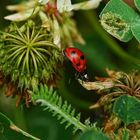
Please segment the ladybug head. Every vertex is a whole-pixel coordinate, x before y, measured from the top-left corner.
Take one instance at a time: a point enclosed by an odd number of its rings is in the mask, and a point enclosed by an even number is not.
[[[87,75],[87,70],[85,70],[85,71],[81,73],[77,72],[75,73],[75,77],[76,79],[80,79],[80,80],[88,82],[89,80],[88,73]]]

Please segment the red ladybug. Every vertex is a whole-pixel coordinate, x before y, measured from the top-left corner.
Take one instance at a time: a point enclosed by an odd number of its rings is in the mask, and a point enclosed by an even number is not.
[[[86,65],[87,61],[85,56],[83,52],[76,48],[70,47],[69,47],[64,50],[64,54],[70,61],[77,72],[76,76],[77,78],[81,78],[82,80],[86,80],[86,81],[88,80],[86,71],[87,67]]]

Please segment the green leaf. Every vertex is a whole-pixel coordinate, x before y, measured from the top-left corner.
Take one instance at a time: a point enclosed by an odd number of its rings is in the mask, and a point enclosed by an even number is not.
[[[100,16],[101,20],[101,24],[106,31],[118,39],[124,42],[127,42],[132,39],[133,35],[131,30],[131,26],[136,23],[140,20],[140,17],[134,10],[121,0],[110,0],[110,1],[105,7],[101,13]]]
[[[135,5],[140,12],[140,0],[134,0]]]
[[[116,101],[113,108],[113,112],[127,125],[129,125],[131,123],[139,122],[140,120],[140,101],[136,98],[131,96],[125,95],[123,95],[119,97]]]
[[[0,112],[0,136],[4,139],[2,140],[6,140],[9,139],[10,136],[10,139],[15,139],[16,138],[22,140],[26,139],[27,140],[31,139],[34,140],[40,140],[40,139],[33,136],[17,127],[9,118]]]
[[[123,134],[122,140],[129,140],[129,133],[127,129],[126,129]]]
[[[41,84],[34,92],[30,91],[32,95],[32,101],[38,103],[40,103],[41,106],[44,107],[44,110],[47,110],[53,114],[53,116],[57,116],[57,117],[61,124],[65,123],[67,128],[72,125],[73,127],[73,131],[74,133],[78,130],[84,131],[83,132],[88,130],[91,129],[92,125],[93,124],[84,124],[81,122],[80,121],[80,112],[77,116],[75,112],[75,111],[67,101],[62,102],[62,98],[57,95],[56,91],[53,90],[53,88],[48,88],[47,85],[43,85]]]
[[[96,129],[94,130],[88,131],[82,134],[78,139],[79,140],[109,140],[109,139],[105,134],[100,131],[102,130],[98,130]]]
[[[139,43],[140,41],[140,23],[138,24],[133,24],[133,26],[131,28],[133,34],[138,41]]]

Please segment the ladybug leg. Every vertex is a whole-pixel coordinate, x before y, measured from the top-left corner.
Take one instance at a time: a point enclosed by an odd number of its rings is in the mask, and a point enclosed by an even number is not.
[[[75,79],[79,79],[80,78],[81,80],[80,76],[81,78],[80,74],[81,75],[80,73],[76,71],[75,75]]]
[[[77,79],[78,78],[77,73],[76,71],[75,73],[75,79]]]

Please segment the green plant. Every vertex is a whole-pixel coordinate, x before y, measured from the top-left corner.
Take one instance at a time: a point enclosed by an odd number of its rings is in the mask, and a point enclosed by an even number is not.
[[[140,8],[140,4],[139,0],[134,0],[133,8],[125,2],[121,0],[110,0],[102,11],[99,17],[101,25],[106,31],[116,38],[123,42],[133,41],[130,42],[133,48],[122,48],[109,36],[101,28],[96,17],[94,12],[92,11],[82,13],[84,16],[84,22],[82,18],[82,22],[90,25],[92,30],[93,31],[102,38],[101,46],[105,41],[110,50],[104,51],[102,47],[99,52],[94,48],[97,55],[107,54],[109,60],[113,59],[113,61],[108,61],[105,63],[99,63],[98,59],[99,57],[87,55],[92,59],[89,64],[93,65],[93,60],[97,60],[93,68],[100,67],[94,71],[96,76],[100,72],[101,77],[91,78],[94,82],[88,81],[82,81],[78,78],[78,82],[87,90],[82,90],[74,87],[72,90],[71,83],[69,85],[70,92],[75,90],[76,95],[67,95],[66,88],[62,87],[61,82],[65,83],[69,83],[67,79],[64,82],[64,77],[70,76],[67,71],[65,75],[63,68],[66,66],[62,63],[65,61],[62,53],[64,48],[77,46],[80,48],[77,44],[84,45],[85,43],[78,30],[74,18],[72,17],[73,11],[80,10],[87,10],[97,8],[101,0],[93,0],[72,4],[71,0],[56,0],[38,0],[40,1],[29,0],[13,6],[7,6],[7,9],[11,11],[16,11],[16,13],[5,17],[6,20],[10,20],[10,24],[5,30],[0,32],[0,81],[1,91],[5,93],[6,96],[18,96],[16,104],[18,107],[20,103],[24,103],[29,107],[29,102],[31,107],[35,108],[35,105],[41,105],[41,111],[36,113],[39,114],[49,111],[53,116],[57,118],[58,122],[67,128],[74,128],[68,130],[73,131],[73,135],[78,133],[78,140],[110,140],[127,140],[140,139],[140,100],[140,81],[139,68],[140,62],[139,57],[138,44],[140,41],[139,31],[140,16],[139,12]],[[8,134],[18,135],[21,140],[25,138],[30,139],[38,140],[41,139],[33,136],[14,125],[15,124],[2,113],[0,113],[0,135],[2,132],[2,138],[6,140]],[[86,104],[84,109],[88,111],[87,106],[92,109],[91,114],[92,115],[86,114],[85,110],[81,113],[71,106],[75,106],[70,101],[67,101],[70,96],[72,101],[74,97],[78,105],[79,104]],[[115,62],[120,65],[119,72],[108,70],[107,71],[108,76],[102,77],[105,67],[111,66],[116,68],[117,66]],[[86,96],[81,94],[90,89],[96,95],[85,99],[85,100],[77,99]],[[89,101],[84,101],[88,98],[88,100],[95,102],[92,105]],[[90,55],[91,53],[87,46],[86,50]],[[120,58],[118,61],[114,59],[116,56]],[[97,102],[92,100],[92,98],[97,98]],[[96,43],[90,46],[98,46]],[[85,116],[91,118],[85,120]],[[132,55],[132,52],[136,54],[136,56]],[[113,64],[106,65],[111,62]],[[135,68],[135,72],[131,70]],[[133,63],[135,65],[130,64],[129,62]],[[81,27],[85,26],[83,23]],[[132,40],[133,36],[136,38]],[[77,93],[79,89],[80,94]],[[125,66],[125,72],[123,71]]]
[[[10,25],[8,33],[7,32],[3,32],[3,36],[1,40],[1,50],[0,48],[1,56],[1,69],[4,73],[6,76],[10,75],[12,83],[13,82],[18,82],[17,88],[18,86],[22,91],[23,87],[25,89],[34,89],[38,84],[41,80],[47,82],[52,80],[54,76],[52,76],[56,73],[58,64],[58,62],[60,66],[62,62],[61,51],[56,45],[52,42],[53,38],[50,32],[48,32],[31,20],[30,20],[21,26],[15,23],[11,25]]]
[[[130,7],[124,2],[121,0],[116,0],[118,1],[112,0],[105,6],[105,7],[101,13],[100,16],[101,19],[100,20],[101,24],[105,30],[118,39],[125,42],[131,41],[129,40],[132,39],[133,35],[138,41],[138,42],[140,41],[138,33],[139,33],[139,27],[140,17],[138,13],[137,13]],[[139,2],[136,0],[135,1],[136,6],[139,10]],[[117,7],[120,6],[120,8]],[[125,11],[127,12],[122,12]]]

